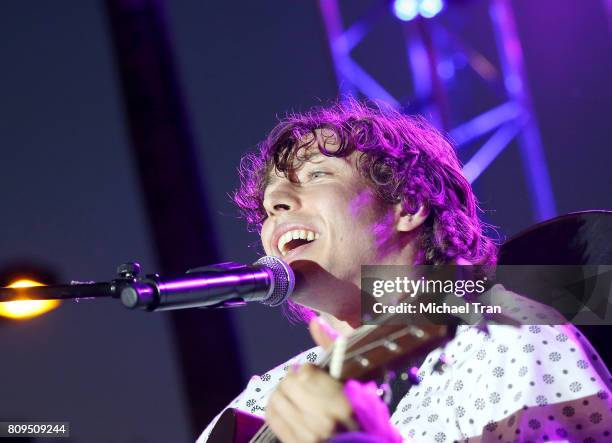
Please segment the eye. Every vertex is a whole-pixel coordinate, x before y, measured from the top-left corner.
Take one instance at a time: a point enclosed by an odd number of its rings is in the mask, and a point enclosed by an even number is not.
[[[308,177],[310,180],[315,179],[328,175],[328,172],[319,170],[315,170],[308,173]]]

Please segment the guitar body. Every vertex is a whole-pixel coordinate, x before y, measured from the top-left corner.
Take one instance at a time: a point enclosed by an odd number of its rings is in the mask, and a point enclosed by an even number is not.
[[[263,425],[264,421],[262,418],[237,409],[227,408],[223,413],[215,425],[208,439],[209,443],[248,443]]]

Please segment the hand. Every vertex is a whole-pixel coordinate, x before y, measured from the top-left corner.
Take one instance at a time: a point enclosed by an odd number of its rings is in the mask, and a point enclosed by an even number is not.
[[[290,371],[271,396],[266,407],[266,422],[278,438],[284,443],[322,442],[327,440],[338,432],[363,430],[387,442],[401,442],[401,437],[389,422],[389,414],[386,406],[375,393],[374,384],[363,385],[355,381],[349,381],[346,387],[323,371],[313,365],[307,364]],[[324,348],[329,348],[338,334],[319,318],[310,322],[310,332],[316,343]]]
[[[358,426],[353,418],[352,408],[343,391],[343,385],[323,371],[312,365],[306,364],[298,368],[291,370],[271,396],[266,407],[266,422],[278,438],[284,443],[324,442],[340,430],[357,430]]]

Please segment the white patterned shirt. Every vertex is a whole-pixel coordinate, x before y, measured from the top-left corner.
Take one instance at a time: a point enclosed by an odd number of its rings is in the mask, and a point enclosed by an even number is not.
[[[460,441],[525,442],[533,441],[576,442],[612,442],[611,383],[610,373],[590,344],[574,326],[515,326],[493,325],[485,332],[476,327],[459,326],[456,336],[442,348],[436,349],[426,357],[418,371],[420,382],[412,386],[399,403],[391,418],[391,422],[407,440],[438,443]],[[228,407],[235,408],[263,417],[267,400],[279,382],[283,379],[290,365],[320,362],[323,356],[321,348],[313,348],[260,376],[252,377],[246,388]],[[204,443],[218,417],[203,432],[196,443]],[[437,363],[442,353],[451,361],[441,372]]]

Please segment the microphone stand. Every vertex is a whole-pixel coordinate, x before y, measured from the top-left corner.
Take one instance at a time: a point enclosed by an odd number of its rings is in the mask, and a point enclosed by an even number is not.
[[[293,275],[287,264],[272,263],[277,267],[273,270],[267,260],[271,257],[263,257],[252,266],[229,262],[192,269],[179,277],[161,279],[158,274],[151,274],[141,277],[141,266],[135,262],[130,262],[120,265],[117,270],[117,278],[109,282],[77,282],[67,285],[56,285],[15,288],[0,288],[0,302],[27,300],[59,300],[74,299],[119,298],[124,306],[130,309],[139,309],[149,311],[157,311],[188,308],[222,308],[242,306],[248,301],[259,301],[270,306],[276,306],[284,301],[292,289]],[[278,267],[291,273],[291,278],[279,279]],[[279,291],[274,292],[277,284]],[[275,262],[283,263],[276,258]]]
[[[15,288],[0,288],[0,302],[20,301],[29,300],[49,300],[86,299],[105,298],[109,297],[114,298],[120,298],[122,291],[140,281],[139,275],[141,270],[140,264],[135,262],[121,264],[117,269],[117,278],[109,282],[89,283],[79,282],[75,282],[68,285],[58,285],[38,286]],[[156,278],[155,274],[147,277]]]

